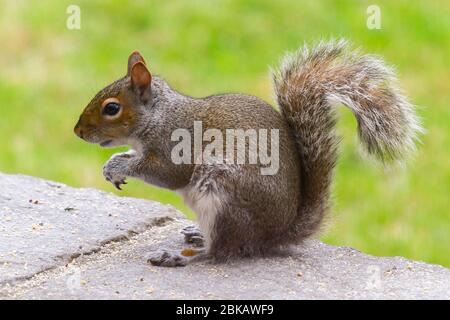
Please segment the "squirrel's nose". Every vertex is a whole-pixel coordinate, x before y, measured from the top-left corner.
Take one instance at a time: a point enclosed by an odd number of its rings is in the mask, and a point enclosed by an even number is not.
[[[77,124],[74,129],[75,134],[79,137],[83,139],[83,132],[78,123]]]

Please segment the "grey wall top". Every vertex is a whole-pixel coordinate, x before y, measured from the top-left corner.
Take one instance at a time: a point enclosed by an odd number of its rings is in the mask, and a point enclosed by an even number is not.
[[[440,266],[411,261],[398,257],[389,258],[368,256],[348,247],[334,247],[312,240],[276,257],[248,259],[216,265],[204,261],[180,268],[161,268],[150,266],[147,262],[147,255],[158,248],[180,249],[184,247],[181,228],[191,223],[171,207],[154,202],[117,196],[93,189],[75,189],[62,184],[22,175],[0,174],[0,298],[65,299],[175,299],[345,299],[398,299],[450,299],[450,270]]]

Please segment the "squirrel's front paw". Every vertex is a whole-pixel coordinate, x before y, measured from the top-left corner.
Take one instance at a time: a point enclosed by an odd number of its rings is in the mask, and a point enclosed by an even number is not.
[[[129,153],[122,153],[120,154],[116,154],[112,156],[110,160],[104,165],[103,170],[103,174],[107,181],[110,181],[117,189],[121,190],[121,185],[126,183],[125,178],[126,180],[127,175],[126,173],[129,166],[129,162],[132,157]]]

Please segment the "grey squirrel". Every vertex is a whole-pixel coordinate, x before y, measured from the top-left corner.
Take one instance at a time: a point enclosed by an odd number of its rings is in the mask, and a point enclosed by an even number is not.
[[[337,147],[335,106],[341,104],[348,106],[357,119],[359,137],[366,150],[384,162],[401,160],[415,148],[415,141],[421,128],[413,107],[397,89],[395,75],[379,58],[352,51],[344,39],[317,43],[313,48],[306,45],[297,51],[284,57],[279,68],[273,72],[273,84],[280,112],[259,98],[243,94],[222,94],[199,98],[193,98],[175,91],[161,77],[150,74],[144,59],[137,51],[129,56],[127,75],[109,85],[98,93],[86,107],[74,129],[76,134],[86,141],[108,147],[127,145],[133,147],[130,152],[114,154],[104,167],[104,176],[119,189],[127,177],[138,178],[150,184],[179,192],[197,215],[201,232],[192,226],[183,230],[187,241],[206,242],[202,255],[220,262],[234,257],[265,254],[285,246],[298,243],[314,234],[321,227],[321,222],[330,205],[330,187],[337,158]],[[213,128],[223,132],[230,128],[251,129],[278,129],[279,143],[270,147],[279,149],[279,168],[275,175],[264,175],[259,171],[261,164],[195,163],[175,164],[170,155],[177,142],[171,139],[173,131],[182,127],[192,134],[195,121],[202,121],[203,130]],[[185,266],[197,252],[185,251],[181,254],[161,250],[150,258],[151,264],[165,266]]]

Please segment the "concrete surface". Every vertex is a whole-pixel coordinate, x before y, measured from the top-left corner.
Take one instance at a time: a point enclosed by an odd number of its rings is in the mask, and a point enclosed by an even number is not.
[[[21,175],[0,175],[0,299],[436,299],[450,299],[450,270],[440,266],[411,261],[400,257],[385,258],[365,255],[352,248],[330,246],[313,239],[277,257],[248,259],[216,265],[206,262],[199,262],[182,268],[158,268],[146,263],[148,254],[161,247],[176,249],[185,247],[180,230],[191,223],[169,206],[149,201],[116,196],[93,189],[74,189],[61,184]]]

